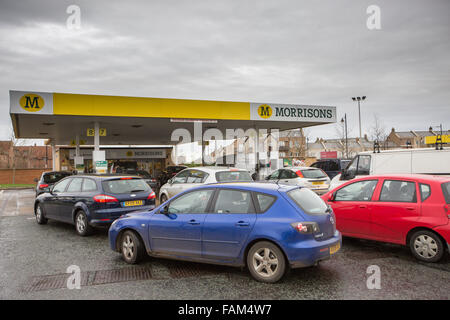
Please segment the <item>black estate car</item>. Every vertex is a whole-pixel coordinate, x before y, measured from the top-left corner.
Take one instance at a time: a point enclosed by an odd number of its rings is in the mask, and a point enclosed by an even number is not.
[[[34,208],[37,222],[41,224],[46,224],[48,219],[52,219],[73,224],[78,234],[84,236],[91,234],[94,227],[108,226],[116,219],[122,215],[132,211],[150,209],[154,209],[156,196],[151,188],[142,178],[135,176],[105,175],[75,175],[64,178],[57,183],[47,192],[39,195],[35,200]]]
[[[322,169],[328,176],[331,179],[338,174],[340,174],[348,165],[351,161],[352,160],[340,159],[321,159],[323,160],[319,160],[311,165],[311,167]]]
[[[49,172],[43,172],[40,178],[41,179],[35,179],[36,184],[37,182],[36,189],[36,197],[42,193],[48,192],[53,185],[57,182],[66,177],[72,175],[72,173],[68,171],[51,171]]]

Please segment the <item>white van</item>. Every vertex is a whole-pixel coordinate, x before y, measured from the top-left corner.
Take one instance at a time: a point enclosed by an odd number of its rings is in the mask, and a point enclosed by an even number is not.
[[[437,150],[434,148],[422,148],[418,149],[408,149],[390,150],[375,152],[362,152],[355,156],[351,162],[342,173],[333,178],[330,184],[330,190],[349,180],[367,175],[392,174],[423,174],[446,175],[450,175],[450,148],[445,148],[442,150]]]

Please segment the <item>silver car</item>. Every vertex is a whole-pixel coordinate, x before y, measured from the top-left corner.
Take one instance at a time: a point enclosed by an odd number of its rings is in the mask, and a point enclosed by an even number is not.
[[[330,180],[326,173],[320,169],[311,167],[285,167],[285,168],[277,170],[273,172],[268,176],[264,179],[281,184],[294,185],[305,187],[312,190],[319,194],[323,194],[327,192],[329,188]]]
[[[252,177],[246,170],[234,168],[220,167],[196,167],[192,168],[188,168],[183,170],[178,173],[165,184],[160,189],[159,195],[160,203],[162,203],[179,193],[199,185],[220,182],[246,182],[253,181]]]

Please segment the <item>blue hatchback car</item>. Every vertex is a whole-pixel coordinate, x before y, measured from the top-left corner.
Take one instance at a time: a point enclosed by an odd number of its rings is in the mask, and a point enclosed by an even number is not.
[[[126,262],[132,264],[137,263],[147,254],[151,256],[234,266],[247,266],[252,276],[259,281],[272,283],[281,279],[288,268],[311,266],[322,260],[327,259],[341,249],[341,234],[336,230],[334,214],[321,198],[309,189],[268,183],[224,183],[200,186],[193,188],[170,199],[153,210],[126,214],[114,222],[109,229],[109,239],[111,248],[120,253]]]

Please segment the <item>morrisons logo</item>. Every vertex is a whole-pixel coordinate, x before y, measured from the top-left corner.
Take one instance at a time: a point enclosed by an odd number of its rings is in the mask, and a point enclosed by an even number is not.
[[[332,110],[328,109],[323,109],[303,107],[275,107],[275,117],[281,117],[304,118],[314,118],[327,119],[331,119],[333,116]]]
[[[34,112],[39,111],[43,108],[45,103],[43,98],[40,96],[36,94],[25,94],[19,101],[20,106],[25,110],[30,112]]]

